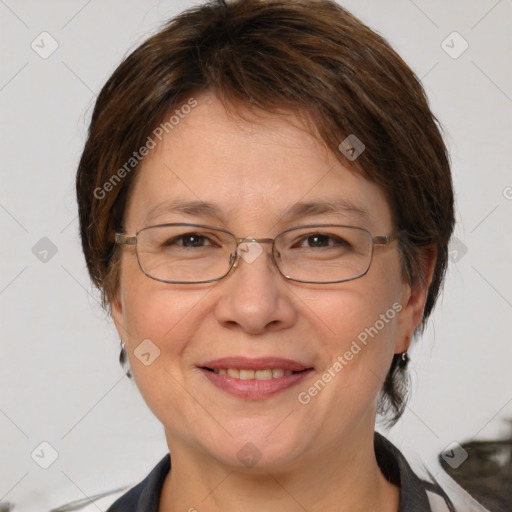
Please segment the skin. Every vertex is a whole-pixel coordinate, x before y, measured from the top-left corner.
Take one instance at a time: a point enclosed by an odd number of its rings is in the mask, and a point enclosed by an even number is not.
[[[394,354],[406,351],[423,312],[428,287],[403,283],[396,242],[388,246],[376,246],[370,271],[361,278],[345,283],[318,285],[291,282],[282,277],[271,261],[268,248],[252,263],[243,262],[220,282],[198,285],[175,285],[158,282],[145,276],[139,268],[133,247],[123,247],[119,291],[112,305],[113,320],[126,347],[134,378],[146,403],[163,424],[173,466],[164,484],[159,512],[195,510],[202,511],[342,511],[398,511],[399,489],[385,480],[377,465],[373,445],[377,397]],[[143,161],[125,212],[125,232],[131,236],[144,226],[170,222],[204,223],[228,229],[238,237],[270,238],[287,228],[308,223],[337,223],[365,227],[375,236],[394,232],[390,208],[380,188],[345,168],[294,115],[259,114],[250,118],[229,115],[214,94],[198,96],[198,104]],[[252,357],[274,356],[294,359],[315,368],[305,382],[260,402],[237,398],[215,387],[196,366],[208,360],[234,355]],[[353,340],[397,302],[403,308],[306,406],[298,402],[298,394],[312,385],[350,346]],[[368,210],[369,218],[362,218],[353,213],[324,214],[283,220],[282,211],[299,201],[323,201],[346,198]],[[215,204],[221,212],[221,218],[168,212],[147,220],[148,209],[167,199],[204,200]],[[148,338],[160,349],[160,356],[146,367],[132,354],[141,341]],[[248,469],[236,455],[248,441],[257,447],[262,456],[255,466]],[[429,284],[434,260],[426,270]]]

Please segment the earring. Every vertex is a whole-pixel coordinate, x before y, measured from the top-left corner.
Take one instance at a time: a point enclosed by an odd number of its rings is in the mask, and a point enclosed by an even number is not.
[[[130,368],[126,351],[125,346],[125,345],[122,341],[120,342],[121,348],[119,358],[119,362],[121,366],[125,372],[128,378],[132,378],[131,368]]]
[[[405,368],[407,365],[409,361],[409,357],[407,351],[399,355],[401,356],[398,362],[400,368]]]

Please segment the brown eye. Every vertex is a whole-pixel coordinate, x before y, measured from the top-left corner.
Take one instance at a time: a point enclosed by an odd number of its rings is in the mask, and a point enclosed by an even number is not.
[[[331,241],[329,236],[325,235],[317,234],[309,236],[306,239],[308,246],[313,247],[322,247],[329,246]]]
[[[188,234],[182,236],[176,239],[180,242],[177,244],[186,247],[203,247],[204,245],[208,245],[208,239],[204,236],[196,234]]]
[[[303,248],[312,248],[335,247],[350,247],[350,243],[343,239],[339,237],[331,235],[319,233],[314,233],[301,238],[297,243],[296,246]]]

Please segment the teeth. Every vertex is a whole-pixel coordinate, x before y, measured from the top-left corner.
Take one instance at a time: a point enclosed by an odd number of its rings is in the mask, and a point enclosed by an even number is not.
[[[239,378],[242,380],[249,380],[254,379],[255,373],[253,370],[249,370],[241,369],[239,372]]]
[[[213,372],[222,375],[227,375],[233,378],[244,380],[269,380],[273,378],[278,378],[290,375],[294,372],[290,370],[278,369],[248,370],[249,369],[233,369],[217,369]]]
[[[268,380],[272,378],[273,376],[272,370],[268,369],[264,369],[266,370],[258,370],[254,372],[255,376],[255,379],[260,380]]]

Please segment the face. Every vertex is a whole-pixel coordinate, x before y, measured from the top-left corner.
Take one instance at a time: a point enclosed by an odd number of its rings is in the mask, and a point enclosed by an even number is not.
[[[242,468],[247,455],[258,458],[258,468],[274,468],[309,464],[362,433],[374,430],[376,400],[394,354],[405,351],[421,315],[424,297],[402,282],[397,246],[395,241],[388,246],[376,246],[369,273],[356,280],[334,284],[307,284],[286,280],[274,265],[267,245],[262,243],[263,253],[251,262],[241,259],[228,276],[214,283],[186,285],[164,283],[149,278],[140,270],[133,245],[122,247],[120,286],[112,310],[117,329],[126,347],[133,374],[145,401],[164,426],[169,445],[208,460]],[[378,186],[349,171],[293,116],[261,114],[250,120],[228,115],[214,95],[199,96],[197,105],[143,160],[128,203],[125,218],[126,234],[132,235],[145,226],[167,223],[196,223],[225,228],[237,237],[272,238],[286,229],[305,224],[340,224],[363,227],[375,235],[390,234],[394,229],[390,207]],[[367,213],[343,208],[322,213],[320,208],[304,210],[300,216],[289,214],[298,203],[332,203],[346,201]],[[177,202],[204,202],[214,207],[173,210],[164,205]],[[261,381],[253,374],[234,370],[260,370]],[[138,360],[142,346],[150,355]],[[274,370],[272,379],[265,370]]]

